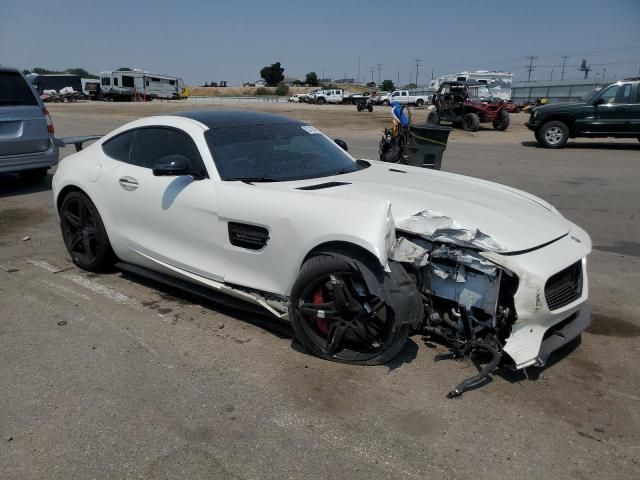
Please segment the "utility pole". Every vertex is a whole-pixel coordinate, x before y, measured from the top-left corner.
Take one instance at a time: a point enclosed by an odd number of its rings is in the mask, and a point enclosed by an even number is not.
[[[422,59],[415,59],[416,65],[416,88],[418,84],[418,76],[419,68],[421,60]]]
[[[371,83],[374,83],[374,77],[375,67],[372,66],[370,70],[371,74]]]
[[[378,71],[378,84],[382,83],[381,82],[381,68],[382,64],[378,63],[377,65]]]
[[[434,77],[434,69],[431,69],[431,78],[433,81]]]
[[[535,68],[533,65],[533,60],[537,59],[538,57],[532,55],[532,56],[527,57],[530,61],[529,65],[524,67],[528,69],[528,82],[532,81],[531,80],[531,75]]]
[[[569,58],[569,56],[562,56],[563,60],[562,68],[561,73],[561,82],[564,78],[565,68],[567,58]]]
[[[360,83],[361,82],[360,71],[360,56],[358,59],[358,70],[356,83]]]
[[[322,75],[321,82],[323,81],[325,77],[324,72],[324,67],[322,70]]]
[[[395,85],[399,85],[400,83],[400,73],[398,70],[397,75],[397,84]]]
[[[553,80],[553,76],[554,70],[552,67],[550,74],[550,79],[551,81]]]
[[[605,77],[606,68],[603,68],[602,73],[602,79],[606,78]]]

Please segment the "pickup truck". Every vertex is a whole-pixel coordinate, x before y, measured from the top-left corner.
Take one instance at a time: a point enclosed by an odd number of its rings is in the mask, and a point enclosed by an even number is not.
[[[569,138],[583,137],[594,138],[602,137],[631,138],[637,137],[640,141],[640,78],[620,81],[586,95],[580,102],[550,104],[533,108],[529,121],[525,125],[533,132],[538,143],[542,146],[548,148],[564,148]]]
[[[395,101],[396,102],[401,105],[414,105],[418,107],[422,107],[429,102],[429,95],[427,91],[394,90],[388,98],[383,101],[383,105],[388,105]]]
[[[340,89],[325,89],[313,93],[308,96],[309,103],[315,103],[319,105],[327,103],[338,104],[356,104],[357,101],[368,98],[368,94],[359,94],[349,93]]]

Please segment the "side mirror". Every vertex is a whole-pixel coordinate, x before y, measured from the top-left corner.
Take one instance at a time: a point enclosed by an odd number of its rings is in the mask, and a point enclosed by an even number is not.
[[[596,106],[601,105],[605,103],[605,100],[601,97],[594,101],[593,105]]]
[[[174,176],[189,175],[191,172],[191,167],[189,161],[185,156],[177,154],[169,155],[162,158],[154,165],[152,170],[154,176]]]
[[[344,140],[338,139],[334,139],[334,142],[343,149],[343,150],[348,151],[348,147],[346,142]]]

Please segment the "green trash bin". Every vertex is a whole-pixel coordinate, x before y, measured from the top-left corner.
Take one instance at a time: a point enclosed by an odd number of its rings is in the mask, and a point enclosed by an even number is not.
[[[409,128],[409,134],[410,138],[407,150],[407,156],[406,163],[410,165],[440,170],[442,165],[443,155],[447,145],[448,138],[452,128],[432,124],[420,125],[422,126],[411,125]]]

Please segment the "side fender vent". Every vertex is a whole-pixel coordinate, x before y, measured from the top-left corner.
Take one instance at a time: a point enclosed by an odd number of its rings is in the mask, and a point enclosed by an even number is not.
[[[229,240],[232,245],[252,250],[260,250],[266,246],[269,239],[269,234],[267,229],[263,227],[234,222],[229,222],[228,225]]]
[[[345,185],[350,185],[350,183],[348,182],[325,182],[327,183],[323,183],[319,184],[299,187],[296,189],[303,190],[317,190],[335,187]]]

